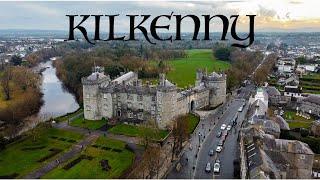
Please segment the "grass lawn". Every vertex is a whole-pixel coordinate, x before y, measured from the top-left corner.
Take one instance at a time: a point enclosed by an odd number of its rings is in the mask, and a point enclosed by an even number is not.
[[[311,75],[307,75],[303,76],[302,80],[303,79],[307,79],[320,80],[320,74],[315,74]]]
[[[213,57],[212,50],[210,49],[193,49],[191,50],[186,50],[186,52],[188,56],[185,58],[181,58],[164,62],[170,65],[174,70],[168,73],[167,78],[170,81],[178,84],[178,87],[183,88],[189,85],[189,84],[193,85],[195,84],[196,74],[196,70],[200,68],[207,68],[208,73],[210,73],[214,70],[218,72],[220,67],[222,71],[223,70],[228,69],[231,65],[227,62],[217,60]],[[156,64],[160,63],[154,61],[150,63],[158,63]],[[155,82],[153,81],[149,79],[149,81]]]
[[[198,117],[192,114],[188,114],[187,116],[188,124],[188,133],[191,134],[199,122],[200,120]]]
[[[83,116],[79,116],[79,117],[69,122],[71,123],[68,123],[72,126],[74,126],[83,128],[88,129],[97,129],[103,126],[103,125],[107,124],[107,121],[105,120],[88,120],[84,119],[84,117]]]
[[[291,121],[287,121],[287,122],[289,125],[290,129],[299,128],[310,128],[311,126],[311,124],[310,123],[296,122]]]
[[[301,117],[297,115],[296,116],[296,112],[290,111],[286,111],[284,114],[285,119],[292,120],[298,120],[300,121],[311,122],[315,120],[312,118],[309,119],[309,120],[305,118]]]
[[[53,178],[76,179],[108,179],[117,178],[121,175],[123,171],[127,169],[132,163],[135,155],[129,151],[124,148],[126,144],[125,142],[109,138],[99,137],[94,144],[123,150],[122,152],[114,152],[110,150],[105,150],[98,148],[90,147],[86,148],[82,154],[95,157],[91,161],[87,160],[83,160],[68,170],[63,169],[64,166],[68,164],[73,160],[80,156],[80,155],[74,158],[63,164],[56,169],[41,178]],[[110,171],[103,171],[99,162],[102,160],[108,160],[108,162],[111,167]]]
[[[61,122],[66,120],[72,117],[81,112],[83,112],[83,109],[81,108],[79,109],[75,112],[71,114],[70,114],[60,117],[53,119],[57,122]]]
[[[24,141],[19,140],[7,146],[8,147],[0,152],[0,176],[10,175],[14,173],[18,173],[19,174],[18,178],[21,178],[36,169],[47,163],[57,157],[64,152],[66,152],[74,143],[49,138],[50,136],[54,136],[71,140],[75,140],[78,142],[84,135],[76,132],[67,131],[51,128],[39,135],[39,137],[36,142],[32,142],[32,138],[26,136]],[[64,151],[50,158],[43,162],[36,162],[46,156],[51,152],[48,150],[52,148],[58,148]],[[34,148],[43,146],[45,147],[43,149],[27,150],[21,150],[24,148]]]
[[[119,124],[108,130],[108,132],[116,134],[120,134],[128,136],[139,137],[143,136],[143,133],[146,129],[146,127],[136,126],[124,124]],[[154,136],[154,140],[160,140],[164,138],[165,138],[168,133],[166,130],[159,130],[159,134],[155,137]]]

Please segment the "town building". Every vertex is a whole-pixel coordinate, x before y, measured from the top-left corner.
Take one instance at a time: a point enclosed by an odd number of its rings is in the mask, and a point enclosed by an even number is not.
[[[160,128],[167,128],[177,116],[186,114],[197,109],[208,107],[217,107],[225,101],[226,97],[226,75],[222,73],[218,73],[214,72],[208,75],[205,69],[198,69],[196,73],[196,78],[195,87],[186,89],[177,93],[177,85],[167,80],[164,73],[159,75],[160,81],[158,85],[144,84],[138,78],[138,73],[130,71],[113,80],[107,75],[103,73],[104,69],[100,67],[94,67],[91,75],[87,77],[82,78],[83,90],[84,116],[87,120],[99,120],[103,118],[107,119],[115,117],[125,123],[134,124],[140,124],[148,120],[152,120],[156,122]]]

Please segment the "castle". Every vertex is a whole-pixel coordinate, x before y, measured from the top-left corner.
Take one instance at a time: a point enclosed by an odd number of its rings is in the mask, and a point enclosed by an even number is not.
[[[111,80],[109,75],[104,75],[104,68],[96,66],[90,76],[82,78],[83,90],[84,116],[87,120],[99,120],[103,118],[108,119],[113,117],[117,117],[124,122],[131,124],[140,124],[147,120],[153,120],[157,123],[159,128],[165,129],[176,116],[186,114],[194,110],[206,107],[215,107],[223,103],[226,98],[226,75],[221,73],[215,73],[207,74],[206,69],[198,69],[196,73],[196,78],[195,87],[191,88],[187,88],[178,92],[177,85],[167,80],[164,73],[159,75],[160,81],[157,85],[148,84],[143,84],[137,73],[130,71],[113,80]]]

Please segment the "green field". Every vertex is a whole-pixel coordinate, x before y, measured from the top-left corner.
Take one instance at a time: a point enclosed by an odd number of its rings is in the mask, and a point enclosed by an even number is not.
[[[173,60],[167,61],[164,62],[168,64],[174,69],[174,70],[168,73],[167,78],[168,80],[172,82],[177,83],[178,87],[183,88],[186,86],[193,85],[195,84],[196,74],[196,70],[200,68],[207,68],[208,73],[210,73],[214,70],[219,72],[219,69],[224,70],[229,68],[230,64],[227,62],[216,60],[213,56],[212,50],[208,49],[195,49],[191,50],[186,50],[187,56],[186,58],[181,58]]]
[[[146,127],[138,126],[129,125],[125,124],[119,124],[108,130],[108,132],[116,134],[120,134],[128,136],[139,137],[143,136],[146,129]],[[159,130],[159,134],[154,137],[153,139],[156,140],[161,140],[167,136],[168,132],[165,130]]]
[[[127,150],[125,148],[126,143],[125,142],[109,138],[99,137],[94,144],[96,145],[123,150],[122,152],[116,152],[109,150],[104,150],[100,148],[89,147],[85,149],[82,154],[94,157],[92,160],[82,160],[77,164],[68,170],[63,169],[64,166],[68,164],[73,160],[80,156],[80,155],[74,158],[63,164],[56,169],[41,178],[52,179],[58,178],[71,179],[107,179],[118,178],[123,172],[125,170],[132,164],[135,156],[134,153]],[[100,164],[100,160],[107,160],[111,168],[109,171],[103,171]]]
[[[64,138],[70,140],[76,140],[77,143],[84,135],[79,133],[74,132],[56,129],[51,128],[40,134],[38,139],[33,143],[31,137],[26,137],[15,142],[7,146],[8,147],[0,152],[0,176],[7,176],[15,173],[19,174],[19,178],[23,177],[34,170],[51,161],[58,156],[69,149],[74,143],[69,142],[50,138],[51,136],[55,136],[60,138]],[[64,151],[50,158],[43,162],[36,162],[50,153],[49,148],[58,148]],[[40,148],[31,150],[31,149],[26,150],[23,148]]]
[[[198,117],[192,114],[188,114],[187,116],[188,124],[188,133],[191,134],[199,122],[200,120]]]
[[[81,108],[79,109],[75,112],[64,116],[53,119],[57,122],[61,122],[66,120],[76,115],[81,112],[83,112],[83,109]]]
[[[69,125],[83,128],[88,129],[97,129],[101,127],[106,124],[107,124],[107,121],[105,120],[88,120],[84,119],[84,117],[82,116],[80,116],[75,119],[71,121],[70,121]]]
[[[309,120],[303,117],[296,115],[296,112],[290,111],[285,111],[284,114],[285,119],[292,120],[296,120],[300,121],[311,122],[315,120],[312,118],[309,119]]]
[[[291,121],[287,121],[287,122],[289,125],[290,129],[299,128],[310,128],[311,126],[311,124],[310,123],[296,122]]]

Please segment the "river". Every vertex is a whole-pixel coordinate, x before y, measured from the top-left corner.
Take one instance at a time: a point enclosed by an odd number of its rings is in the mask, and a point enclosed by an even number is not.
[[[79,108],[79,104],[76,101],[75,97],[63,87],[63,85],[56,75],[56,70],[57,69],[52,66],[52,60],[40,64],[39,67],[48,67],[42,73],[42,81],[41,90],[43,94],[42,100],[43,98],[44,103],[41,108],[39,114],[40,116],[51,117],[57,117],[65,114],[71,112],[73,112]]]

